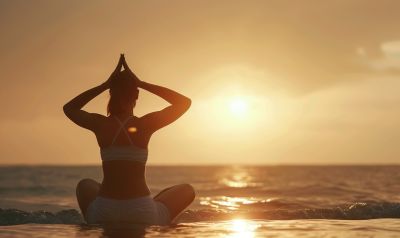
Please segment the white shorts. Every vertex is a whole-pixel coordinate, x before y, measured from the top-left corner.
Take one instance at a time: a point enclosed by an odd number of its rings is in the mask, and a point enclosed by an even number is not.
[[[87,209],[86,216],[86,220],[88,224],[120,223],[148,224],[151,225],[166,225],[170,224],[170,216],[168,208],[162,203],[154,200],[150,196],[146,196],[132,199],[122,200],[112,199],[99,196],[90,203]]]

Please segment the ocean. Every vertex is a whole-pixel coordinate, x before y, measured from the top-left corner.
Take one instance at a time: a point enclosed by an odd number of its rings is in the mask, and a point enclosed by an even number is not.
[[[120,227],[89,226],[85,224],[79,211],[75,196],[75,186],[81,178],[91,178],[101,181],[102,171],[100,166],[2,166],[0,170],[0,237],[192,237],[333,237],[400,237],[400,166],[149,166],[146,171],[146,178],[153,195],[166,187],[182,183],[191,183],[196,191],[196,198],[192,205],[179,217],[177,224],[166,226],[152,226],[132,225]]]

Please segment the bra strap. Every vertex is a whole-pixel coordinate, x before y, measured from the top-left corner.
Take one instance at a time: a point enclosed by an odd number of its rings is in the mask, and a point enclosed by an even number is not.
[[[120,133],[122,129],[126,129],[124,128],[126,124],[131,118],[131,116],[128,117],[122,122],[121,121],[118,117],[115,117],[115,118],[118,122],[120,125],[120,126],[115,135],[111,144],[112,146]],[[128,133],[127,130],[123,130],[128,138],[128,139],[130,143],[131,145],[132,143],[132,142]]]

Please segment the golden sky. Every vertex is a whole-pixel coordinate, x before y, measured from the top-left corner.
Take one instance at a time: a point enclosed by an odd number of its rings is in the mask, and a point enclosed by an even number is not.
[[[114,68],[120,53],[125,53],[128,62],[142,80],[172,88],[192,98],[192,108],[177,122],[155,134],[150,144],[149,164],[365,164],[398,163],[400,132],[400,30],[399,0],[348,0],[322,1],[262,0],[256,1],[216,0],[70,1],[39,0],[35,1],[6,0],[0,2],[0,70],[1,74],[0,105],[2,112],[0,120],[0,164],[100,164],[99,150],[93,134],[76,126],[63,115],[62,106],[79,93],[103,82]],[[141,115],[167,105],[155,96],[142,91],[134,114]],[[105,114],[108,95],[104,93],[87,106],[86,110]]]

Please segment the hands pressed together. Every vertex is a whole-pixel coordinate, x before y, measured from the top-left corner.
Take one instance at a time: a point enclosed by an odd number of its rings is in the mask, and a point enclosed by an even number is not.
[[[110,88],[110,82],[114,79],[118,77],[121,72],[122,66],[124,67],[124,71],[126,71],[131,78],[134,79],[138,87],[140,87],[142,83],[142,81],[132,72],[127,63],[125,58],[124,54],[121,54],[117,65],[115,69],[109,77],[106,82],[105,82],[101,85],[104,86],[108,89]]]

